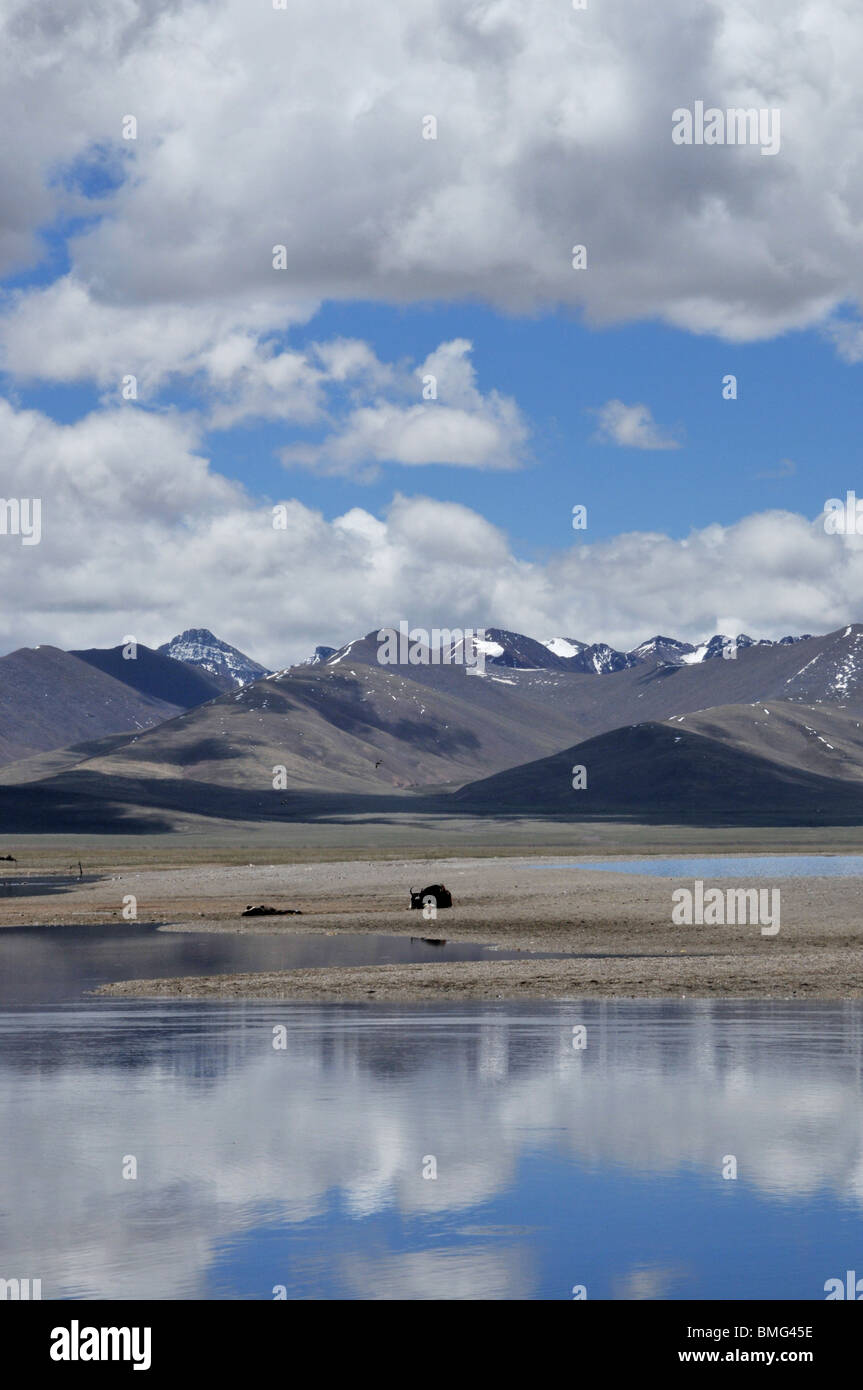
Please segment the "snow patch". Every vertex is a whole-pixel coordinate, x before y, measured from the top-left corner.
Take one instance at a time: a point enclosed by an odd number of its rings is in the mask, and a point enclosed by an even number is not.
[[[554,655],[563,658],[569,658],[578,655],[582,648],[562,638],[553,638],[540,643]]]

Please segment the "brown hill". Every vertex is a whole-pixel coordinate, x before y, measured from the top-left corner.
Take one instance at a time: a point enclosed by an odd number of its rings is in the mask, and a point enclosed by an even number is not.
[[[798,824],[809,825],[863,822],[863,729],[860,722],[847,712],[780,702],[719,708],[658,723],[646,722],[605,733],[550,756],[462,787],[452,799],[459,807],[474,814],[553,816],[576,820],[600,816],[640,821],[661,819],[670,823]],[[579,777],[575,770],[583,768],[586,785],[577,787]]]
[[[0,763],[7,763],[41,752],[125,731],[145,730],[177,713],[177,706],[134,689],[70,654],[50,646],[20,649],[0,659]]]

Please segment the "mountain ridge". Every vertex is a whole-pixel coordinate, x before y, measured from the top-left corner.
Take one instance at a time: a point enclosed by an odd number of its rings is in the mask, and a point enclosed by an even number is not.
[[[562,670],[604,675],[653,661],[676,665],[695,664],[728,656],[755,646],[764,647],[786,646],[810,640],[814,634],[788,635],[778,639],[754,639],[743,633],[733,636],[717,634],[697,645],[660,635],[653,636],[627,651],[618,650],[603,642],[586,643],[574,638],[556,637],[540,641],[515,631],[491,627],[484,630],[484,638],[471,637],[468,658],[472,661],[480,653],[485,664],[523,670]],[[300,664],[338,664],[349,655],[355,660],[377,660],[377,633],[388,630],[379,627],[337,648],[317,646],[314,656]],[[465,639],[446,645],[450,664],[464,664]],[[442,633],[449,633],[458,629],[437,629]]]
[[[126,655],[127,647],[122,645],[109,649],[87,649],[73,651],[69,653],[138,691],[185,709],[217,697],[224,692],[222,684],[200,668],[170,657],[139,643],[134,648],[134,655]]]

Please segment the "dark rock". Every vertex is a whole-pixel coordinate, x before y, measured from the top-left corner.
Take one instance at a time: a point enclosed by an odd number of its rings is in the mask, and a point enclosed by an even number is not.
[[[259,905],[257,906],[248,906],[241,915],[245,917],[252,916],[300,915],[302,915],[301,910],[293,909],[280,909],[265,905]]]

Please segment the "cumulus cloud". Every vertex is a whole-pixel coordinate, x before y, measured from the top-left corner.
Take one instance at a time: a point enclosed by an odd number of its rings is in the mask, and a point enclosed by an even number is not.
[[[319,642],[338,643],[405,617],[418,626],[504,626],[542,637],[556,634],[629,646],[660,630],[694,641],[714,631],[718,613],[735,613],[751,635],[776,637],[794,631],[827,631],[860,616],[859,596],[863,588],[863,537],[826,535],[822,522],[779,510],[753,515],[728,526],[709,525],[681,539],[643,531],[585,545],[583,538],[535,563],[517,558],[506,534],[474,510],[458,503],[397,494],[379,516],[359,506],[331,519],[296,499],[261,501],[211,470],[193,418],[126,407],[95,412],[74,424],[58,424],[36,411],[18,411],[0,399],[0,464],[5,496],[43,499],[42,543],[26,547],[15,534],[0,535],[0,648],[49,642],[67,648],[116,644],[128,633],[153,646],[188,626],[206,626],[274,668],[302,658]],[[273,505],[285,506],[286,527],[274,527]]]
[[[280,454],[285,465],[298,464],[327,473],[354,473],[368,480],[377,473],[376,464],[389,461],[411,466],[440,463],[472,468],[507,469],[520,465],[529,432],[515,401],[493,390],[485,396],[477,388],[474,368],[468,357],[472,344],[460,338],[440,345],[412,375],[387,374],[387,388],[406,397],[424,397],[412,404],[399,404],[379,396],[371,405],[358,406],[321,444],[288,446]],[[370,365],[364,358],[359,365],[367,376]]]
[[[686,0],[655,6],[631,0],[579,10],[538,0],[503,0],[466,7],[457,0],[410,0],[369,11],[339,0],[298,0],[284,10],[232,0],[47,0],[40,6],[9,0],[2,21],[0,108],[6,138],[0,162],[0,269],[22,269],[42,254],[37,230],[60,217],[83,217],[69,247],[72,277],[94,311],[107,306],[134,320],[143,305],[226,312],[267,325],[328,299],[371,299],[402,303],[471,296],[511,311],[565,304],[600,323],[656,317],[689,330],[749,341],[818,322],[863,298],[863,220],[860,206],[863,147],[859,87],[863,34],[854,0],[763,0],[755,12],[748,0],[694,7]],[[755,146],[675,146],[670,113],[697,97],[723,108],[738,105],[781,109],[783,148],[769,160]],[[49,335],[76,338],[63,302],[33,291]],[[9,347],[10,365],[33,363],[33,349],[17,333]],[[98,176],[120,168],[123,181],[94,196]],[[571,269],[573,243],[588,246],[588,270]],[[65,371],[54,345],[42,364],[46,374]],[[138,140],[120,138],[126,113],[138,119]],[[437,139],[423,139],[424,117],[437,120]],[[285,269],[272,266],[276,245],[285,247]],[[852,326],[842,350],[856,351]]]
[[[597,428],[593,437],[596,442],[647,450],[666,450],[681,447],[677,434],[661,429],[654,420],[650,408],[643,404],[628,405],[617,399],[611,399],[593,412],[597,417]]]
[[[401,407],[384,404],[373,407],[364,407],[353,412],[342,431],[328,439],[320,446],[289,446],[281,453],[282,461],[299,463],[333,473],[349,472],[368,459],[414,465],[445,463],[469,467],[506,467],[510,456],[510,442],[507,437],[505,412],[502,419],[473,416],[464,410],[420,405]]]
[[[383,461],[411,465],[439,463],[478,468],[513,468],[522,461],[529,430],[515,401],[493,390],[484,395],[477,387],[469,340],[457,339],[439,345],[419,367],[380,361],[368,343],[344,338],[313,344],[303,351],[279,346],[272,334],[281,315],[259,305],[195,306],[188,312],[171,305],[149,305],[133,316],[124,308],[92,302],[80,282],[68,275],[33,294],[15,294],[0,331],[3,362],[21,379],[43,377],[68,383],[93,380],[103,388],[105,404],[118,401],[131,375],[140,404],[157,405],[178,382],[197,392],[205,421],[211,429],[224,430],[243,422],[268,419],[301,426],[333,426],[323,440],[284,448],[284,463],[370,479]],[[302,315],[299,306],[292,313],[294,324]]]
[[[173,377],[205,373],[220,387],[251,365],[257,353],[261,362],[267,359],[257,344],[260,336],[286,324],[299,323],[315,306],[269,304],[265,301],[242,303],[226,296],[225,302],[187,306],[180,303],[156,301],[131,308],[98,299],[84,283],[70,273],[39,289],[9,294],[0,327],[1,364],[23,380],[41,378],[67,383],[91,380],[103,388],[117,390],[122,377],[129,373],[136,375],[143,398],[154,393]]]
[[[688,0],[573,7],[526,0],[464,5],[456,0],[412,0],[367,12],[342,0],[297,0],[284,10],[229,0],[9,0],[0,19],[0,271],[23,271],[56,254],[0,305],[2,364],[15,378],[97,383],[104,408],[70,426],[0,402],[4,494],[44,497],[44,542],[28,549],[0,536],[3,643],[103,644],[133,630],[153,642],[186,625],[207,625],[274,665],[407,612],[417,624],[482,622],[629,644],[658,629],[701,638],[721,613],[738,613],[755,635],[828,628],[854,616],[862,566],[857,538],[828,537],[808,519],[775,512],[677,539],[642,533],[566,550],[531,565],[515,558],[507,537],[466,506],[398,496],[380,516],[360,508],[334,519],[291,499],[288,531],[273,530],[268,506],[209,469],[203,431],[259,418],[302,425],[310,438],[284,462],[359,477],[390,461],[410,468],[433,462],[483,469],[515,467],[526,458],[527,426],[513,400],[477,383],[465,339],[439,345],[422,364],[381,362],[367,343],[342,339],[295,348],[286,340],[326,299],[421,304],[433,299],[470,299],[520,313],[560,304],[599,324],[647,317],[742,342],[818,323],[849,360],[861,355],[863,134],[859,90],[863,35],[853,0],[736,0],[693,8]],[[757,147],[675,147],[670,113],[699,97],[712,104],[781,108],[782,151],[767,160]],[[614,442],[657,449],[674,441],[644,407],[615,402],[599,423]],[[200,398],[194,417],[166,408],[164,393],[177,378]],[[139,377],[139,403],[117,401],[124,375]],[[572,270],[571,247],[588,246],[587,270]],[[121,139],[125,115],[137,118],[137,140]],[[421,395],[426,375],[438,377],[437,399]],[[437,118],[437,139],[422,138],[427,114]],[[60,228],[74,231],[56,255]]]

